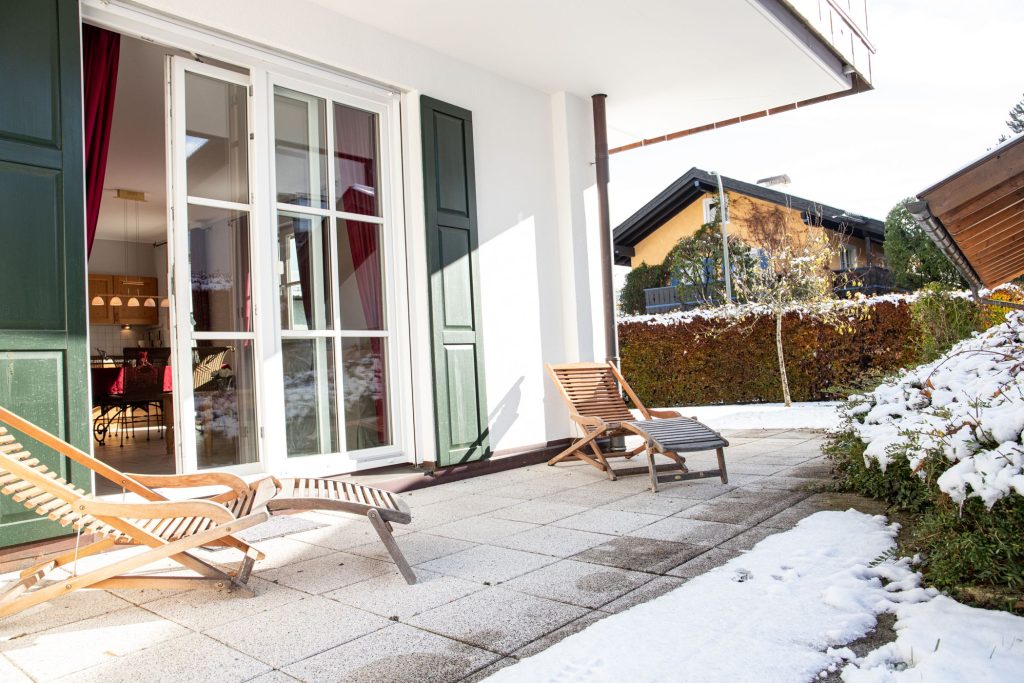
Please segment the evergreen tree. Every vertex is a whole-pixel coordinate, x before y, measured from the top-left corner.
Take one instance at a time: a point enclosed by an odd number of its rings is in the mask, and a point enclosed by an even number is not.
[[[952,287],[965,288],[967,284],[953,265],[941,252],[917,224],[906,208],[907,203],[915,200],[910,197],[897,204],[889,213],[885,222],[885,232],[884,249],[886,262],[892,274],[894,283],[899,288],[915,290],[929,283],[936,282]]]

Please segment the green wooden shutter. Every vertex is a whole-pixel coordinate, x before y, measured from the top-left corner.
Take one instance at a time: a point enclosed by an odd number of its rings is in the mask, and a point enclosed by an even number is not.
[[[448,466],[489,457],[489,451],[480,305],[478,246],[472,124],[472,116],[469,111],[423,96],[421,102],[425,192],[427,257],[429,278],[437,455],[437,466]]]
[[[80,49],[80,29],[77,0],[0,0],[0,245],[0,404],[87,451],[90,438],[87,331]],[[0,545],[5,546],[69,533],[65,529],[3,496],[0,500]],[[19,440],[45,464],[79,487],[89,489],[92,480],[84,469],[18,434]]]

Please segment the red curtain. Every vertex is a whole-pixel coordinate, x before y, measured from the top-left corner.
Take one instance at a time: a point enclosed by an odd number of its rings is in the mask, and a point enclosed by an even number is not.
[[[377,224],[346,219],[348,241],[367,330],[383,330],[382,309],[382,282],[380,260],[379,228]],[[377,366],[375,394],[374,398],[379,444],[387,443],[387,419],[385,401],[385,387],[383,346],[381,337],[370,337],[370,344]],[[343,211],[375,216],[376,203],[374,190],[365,186],[352,186],[343,195]]]
[[[120,35],[94,26],[82,24],[83,103],[84,121],[87,247],[91,254],[102,198],[102,192],[109,145],[118,70]]]

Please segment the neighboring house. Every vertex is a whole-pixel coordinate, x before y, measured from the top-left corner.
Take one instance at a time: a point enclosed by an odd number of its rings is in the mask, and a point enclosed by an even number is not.
[[[843,271],[883,265],[884,223],[879,220],[851,214],[846,211],[758,185],[722,176],[722,183],[726,196],[725,218],[729,236],[741,238],[755,250],[759,247],[750,237],[745,221],[754,206],[780,206],[788,215],[788,224],[806,230],[819,226],[831,232],[841,243],[839,254],[832,264],[833,271]],[[704,224],[714,222],[719,199],[717,176],[702,170],[693,167],[631,216],[613,231],[617,265],[660,264],[681,238],[692,235]]]
[[[864,3],[845,0],[639,0],[629,3],[527,0],[512,3],[324,0],[1,0],[0,16],[0,230],[4,262],[0,272],[0,403],[102,458],[118,458],[119,445],[94,441],[93,397],[129,396],[99,382],[108,356],[139,345],[158,348],[168,367],[143,406],[162,404],[167,443],[124,465],[161,473],[221,468],[241,473],[337,474],[403,463],[440,467],[559,446],[574,432],[542,363],[606,357],[606,308],[601,296],[600,225],[587,210],[603,157],[602,132],[619,151],[871,89],[870,52]],[[0,508],[0,547],[57,534],[39,516],[7,501]],[[80,487],[94,486],[88,475],[34,443],[32,453]],[[591,95],[607,93],[607,132],[592,108]],[[743,37],[723,53],[719,28]]]

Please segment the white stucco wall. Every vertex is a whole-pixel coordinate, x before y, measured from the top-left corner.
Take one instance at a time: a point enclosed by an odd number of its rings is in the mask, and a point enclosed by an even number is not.
[[[404,122],[409,129],[405,151],[407,215],[423,216],[418,131],[417,95],[425,94],[473,111],[486,375],[492,448],[502,450],[537,444],[571,434],[566,412],[545,374],[542,363],[603,357],[597,248],[593,202],[593,146],[589,102],[576,97],[541,92],[350,20],[307,1],[233,0],[138,0],[141,5],[251,41],[393,85],[408,92]],[[423,376],[414,378],[419,459],[432,459],[432,429],[422,429],[430,415],[430,386]],[[410,300],[413,321],[422,320],[426,304],[424,253],[412,253]],[[413,354],[429,360],[422,325],[413,330]],[[422,218],[410,221],[409,230],[422,230]]]

